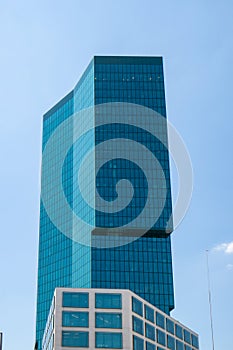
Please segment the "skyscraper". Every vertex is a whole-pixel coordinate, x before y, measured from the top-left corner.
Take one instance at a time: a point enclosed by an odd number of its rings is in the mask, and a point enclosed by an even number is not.
[[[100,57],[96,56],[92,60],[74,89],[43,116],[42,199],[50,200],[50,204],[46,207],[46,200],[41,200],[40,215],[40,226],[37,309],[37,332],[36,337],[39,350],[55,287],[129,289],[138,295],[168,314],[174,307],[173,285],[170,234],[173,230],[169,162],[167,143],[166,113],[162,57]],[[149,175],[147,177],[134,159],[136,157],[129,147],[129,156],[110,157],[102,164],[109,149],[105,144],[109,140],[120,140],[119,144],[127,148],[127,144],[122,139],[127,139],[140,144],[154,155],[162,169],[165,178],[161,180],[161,171],[147,158],[143,159],[143,166]],[[92,226],[92,230],[74,223],[73,217],[66,215],[66,207],[61,204],[58,186],[52,170],[56,168],[57,158],[64,150],[62,146],[67,143],[68,148],[62,164],[62,186],[66,200],[75,215]],[[134,191],[130,203],[121,209],[121,201],[117,210],[108,210],[96,202],[97,194],[104,199],[105,203],[112,203],[118,199],[116,188],[122,178],[130,181]],[[155,185],[154,193],[148,214],[142,218],[140,216],[151,190],[149,184],[152,179]],[[77,186],[77,174],[82,164],[82,159],[93,150],[79,180],[80,186]],[[127,182],[122,184],[121,189],[126,201],[131,195]],[[150,126],[162,134],[164,142],[149,132]],[[117,120],[116,115],[126,111],[128,118],[125,122]],[[155,112],[159,113],[165,123],[160,124],[153,116]],[[59,129],[58,141],[51,146],[51,140]],[[128,225],[136,216],[141,218],[136,224]],[[81,135],[77,141],[74,136],[76,127]],[[76,114],[75,123],[72,118],[68,130],[65,124]],[[151,226],[149,221],[157,212],[157,218]],[[135,120],[143,121],[139,128]],[[90,204],[84,204],[83,197],[88,200]],[[118,146],[113,144],[113,155]],[[165,180],[165,198],[163,187]],[[86,240],[79,240],[83,235]],[[65,235],[62,228],[69,233]]]

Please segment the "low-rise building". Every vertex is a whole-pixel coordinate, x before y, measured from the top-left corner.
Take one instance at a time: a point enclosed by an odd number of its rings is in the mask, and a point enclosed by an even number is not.
[[[103,349],[146,350],[195,350],[199,349],[198,335],[187,327],[182,324],[135,294],[129,290],[111,289],[85,289],[63,288],[56,288],[52,302],[43,338],[42,347],[43,350],[70,350],[70,348]]]

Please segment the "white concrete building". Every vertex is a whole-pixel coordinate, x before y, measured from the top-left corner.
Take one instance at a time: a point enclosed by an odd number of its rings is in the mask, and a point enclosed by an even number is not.
[[[161,311],[129,290],[103,289],[85,289],[63,288],[56,288],[43,338],[42,350],[61,350],[80,349],[84,348],[89,349],[113,349],[136,350],[197,350],[199,347],[197,334],[176,320]]]

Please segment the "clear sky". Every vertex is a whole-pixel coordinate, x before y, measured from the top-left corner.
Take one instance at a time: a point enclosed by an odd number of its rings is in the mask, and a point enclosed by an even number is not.
[[[183,137],[191,155],[194,172],[194,188],[192,201],[188,213],[172,237],[176,308],[171,315],[200,333],[201,350],[211,350],[205,253],[205,249],[210,249],[210,273],[213,303],[213,312],[216,350],[233,349],[233,247],[227,244],[233,241],[232,224],[233,173],[232,150],[233,125],[231,107],[233,99],[233,70],[232,66],[233,46],[233,3],[229,0],[220,1],[200,0],[143,0],[120,0],[116,1],[106,0],[28,1],[0,0],[0,43],[1,47],[0,64],[0,159],[1,163],[0,182],[1,199],[0,203],[1,223],[0,258],[0,331],[4,331],[4,350],[30,350],[34,345],[36,286],[39,208],[42,114],[72,89],[93,55],[160,55],[164,56],[166,93],[168,117]],[[217,250],[212,248],[223,243]]]

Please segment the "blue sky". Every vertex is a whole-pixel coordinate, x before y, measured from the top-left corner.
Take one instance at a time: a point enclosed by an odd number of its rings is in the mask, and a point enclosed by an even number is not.
[[[198,332],[202,350],[211,349],[205,255],[206,248],[211,250],[209,257],[213,304],[213,312],[216,349],[230,349],[233,345],[233,298],[233,249],[225,244],[233,241],[231,222],[233,190],[232,135],[233,124],[231,112],[231,103],[233,99],[232,87],[233,25],[232,19],[233,3],[229,0],[223,2],[206,0],[186,1],[128,0],[68,1],[10,1],[0,0],[0,40],[1,44],[0,67],[1,82],[0,87],[0,152],[1,168],[0,177],[1,199],[0,203],[1,223],[0,258],[0,330],[4,332],[4,349],[32,350],[34,340],[39,207],[42,114],[72,89],[93,55],[160,55],[164,56],[166,93],[168,117],[183,137],[191,155],[194,173],[194,189],[191,205],[185,218],[172,237],[176,308],[172,315]],[[219,245],[219,249],[211,249]]]

